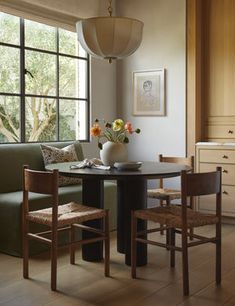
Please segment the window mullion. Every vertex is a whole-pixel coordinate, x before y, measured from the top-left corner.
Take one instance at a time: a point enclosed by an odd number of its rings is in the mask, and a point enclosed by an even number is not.
[[[26,137],[25,136],[25,130],[26,132],[25,125],[25,100],[25,38],[24,23],[24,19],[20,18],[20,50],[21,48],[20,57],[20,70],[21,90],[21,115],[20,113],[21,121],[20,119],[21,132],[20,139],[21,137],[21,142],[25,142]]]
[[[56,57],[56,71],[57,75],[56,82],[56,114],[57,112],[56,121],[56,125],[57,137],[57,141],[61,140],[60,139],[59,122],[59,113],[60,115],[59,108],[59,85],[60,87],[59,80],[59,73],[60,75],[59,66],[59,30],[60,29],[56,28],[56,48],[57,52]]]
[[[87,89],[86,87],[87,93],[87,119],[86,134],[86,138],[89,142],[91,140],[89,131],[90,129],[91,115],[91,111],[90,94],[90,55],[88,55],[87,64]]]

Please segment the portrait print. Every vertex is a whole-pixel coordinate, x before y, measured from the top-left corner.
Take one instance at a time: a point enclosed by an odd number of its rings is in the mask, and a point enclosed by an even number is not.
[[[165,97],[164,98],[165,93],[164,92],[165,88],[164,83],[164,69],[158,69],[160,70],[137,72],[133,72],[133,89],[134,93],[133,98],[133,115],[165,115],[165,107],[164,103]]]

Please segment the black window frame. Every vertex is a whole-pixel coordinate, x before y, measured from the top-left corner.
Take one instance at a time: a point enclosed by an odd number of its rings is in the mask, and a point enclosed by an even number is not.
[[[86,136],[84,140],[76,139],[82,142],[90,142],[90,136],[89,132],[90,126],[90,57],[88,53],[86,53],[86,57],[78,56],[73,55],[59,52],[59,32],[60,28],[56,27],[52,27],[55,29],[56,41],[56,50],[54,51],[45,50],[31,47],[25,47],[25,20],[29,20],[19,17],[20,22],[19,27],[19,37],[20,35],[19,45],[15,44],[0,42],[0,46],[10,47],[15,48],[20,50],[20,94],[16,93],[0,92],[0,96],[16,97],[20,97],[20,141],[16,142],[0,142],[0,144],[36,143],[51,143],[62,142],[75,141],[75,139],[60,140],[59,129],[60,112],[59,111],[59,100],[63,100],[78,101],[82,101],[86,102]],[[56,122],[56,140],[40,141],[26,141],[25,137],[26,133],[25,124],[26,120],[25,115],[25,101],[27,97],[46,98],[51,98],[56,100],[57,117]],[[50,95],[46,96],[42,95],[28,94],[25,93],[25,76],[28,72],[25,66],[25,52],[26,50],[39,52],[54,55],[56,56],[56,95]],[[59,64],[59,60],[60,56],[74,59],[83,60],[86,62],[86,73],[87,71],[86,80],[87,87],[86,90],[86,98],[59,96],[59,71],[60,67]]]

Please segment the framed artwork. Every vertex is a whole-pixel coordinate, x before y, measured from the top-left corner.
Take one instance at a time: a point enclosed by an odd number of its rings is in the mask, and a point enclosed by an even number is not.
[[[146,116],[165,116],[165,73],[164,69],[157,69],[150,71],[139,71],[133,72],[133,115]]]

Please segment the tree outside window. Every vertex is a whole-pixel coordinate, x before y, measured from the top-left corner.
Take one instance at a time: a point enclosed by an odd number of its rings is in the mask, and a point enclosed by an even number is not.
[[[87,141],[88,135],[89,114],[88,75],[89,60],[86,53],[81,47],[77,41],[75,33],[12,16],[4,13],[0,13],[0,128],[0,143],[29,142],[62,141],[79,139]]]

